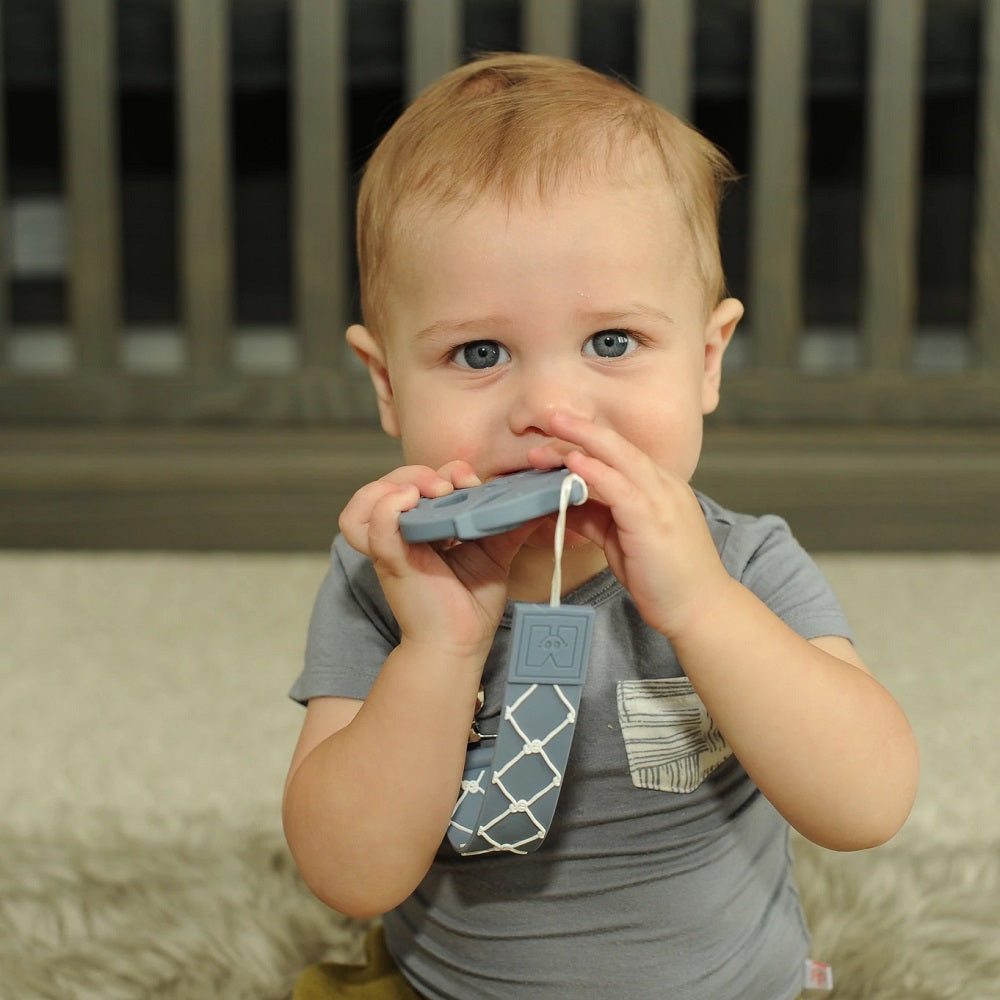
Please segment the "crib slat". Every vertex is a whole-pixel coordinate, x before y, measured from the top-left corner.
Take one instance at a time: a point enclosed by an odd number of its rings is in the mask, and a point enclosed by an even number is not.
[[[916,313],[917,209],[918,205],[921,73],[924,21],[924,0],[872,0],[870,9],[869,88],[865,210],[863,236],[864,251],[861,325],[865,359],[875,369],[900,369],[907,368]]]
[[[756,364],[765,367],[789,367],[795,364],[802,321],[801,292],[801,250],[803,221],[805,80],[808,10],[806,0],[758,0],[755,27],[753,118],[753,144],[751,174],[751,208],[749,305]]]
[[[638,84],[645,94],[682,118],[690,119],[692,112],[692,85],[694,42],[694,20],[692,0],[640,0],[638,12],[636,45],[638,64]]]
[[[91,373],[113,371],[117,364],[121,311],[120,220],[115,83],[115,37],[113,0],[94,0],[85,4],[72,0],[63,0],[60,11],[62,28],[65,165],[69,238],[69,319],[75,342],[78,369]]]
[[[982,70],[980,88],[979,144],[976,223],[973,256],[973,303],[972,335],[978,350],[980,363],[987,368],[1000,369],[1000,0],[982,0]]]
[[[342,332],[348,314],[349,291],[347,286],[349,233],[348,190],[348,158],[346,148],[346,95],[347,25],[345,4],[295,0],[292,9],[294,157],[294,271],[296,312],[306,366],[333,365],[342,355]]]
[[[206,372],[226,368],[230,359],[230,338],[233,310],[233,268],[229,122],[229,45],[227,0],[176,0],[177,27],[180,167],[180,274],[182,314],[188,338],[192,370]]]
[[[407,14],[406,75],[406,91],[408,100],[415,98],[419,93],[443,74],[458,64],[461,57],[462,33],[462,5],[460,0],[408,0],[406,7]]]
[[[523,0],[521,11],[521,27],[523,51],[571,58],[577,55],[577,0]]]

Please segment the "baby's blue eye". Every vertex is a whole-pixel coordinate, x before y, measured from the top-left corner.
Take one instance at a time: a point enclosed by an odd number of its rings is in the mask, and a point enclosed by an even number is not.
[[[632,335],[622,330],[605,330],[593,335],[584,345],[584,354],[604,358],[618,358],[630,353],[637,345]]]
[[[495,341],[484,341],[471,342],[458,348],[452,356],[452,360],[460,366],[475,370],[485,370],[510,360],[509,352],[501,345]]]

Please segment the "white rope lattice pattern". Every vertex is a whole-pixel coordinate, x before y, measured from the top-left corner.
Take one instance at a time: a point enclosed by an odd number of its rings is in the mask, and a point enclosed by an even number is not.
[[[522,741],[520,751],[492,773],[491,782],[501,794],[506,805],[496,816],[479,825],[475,833],[490,845],[477,851],[469,851],[469,855],[496,851],[526,854],[525,845],[544,839],[548,829],[532,813],[532,807],[547,795],[561,787],[564,774],[545,751],[553,739],[576,721],[576,710],[558,685],[542,686],[535,684],[527,688],[514,703],[505,709],[504,716]],[[564,712],[561,722],[541,738],[533,738],[517,718],[517,712],[533,697],[543,697],[550,691],[562,704]],[[537,791],[528,799],[520,798],[504,782],[504,777],[529,757],[543,762],[550,775],[548,783],[542,786],[536,783]],[[512,816],[524,817],[531,823],[536,833],[512,843],[497,838],[496,834],[502,834],[504,822]],[[462,781],[462,793],[455,807],[454,816],[469,796],[487,794],[482,784],[488,769],[480,769],[476,778]],[[457,823],[453,818],[451,826],[471,836],[474,831]]]

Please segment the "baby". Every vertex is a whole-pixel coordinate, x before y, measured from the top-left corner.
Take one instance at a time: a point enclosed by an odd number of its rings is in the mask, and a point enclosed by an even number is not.
[[[329,906],[358,917],[382,916],[363,971],[323,964],[304,973],[296,997],[567,998],[790,1000],[801,992],[809,945],[788,854],[789,826],[829,849],[852,850],[883,843],[901,827],[914,798],[918,767],[914,738],[901,709],[861,661],[834,595],[780,518],[735,514],[689,487],[700,455],[704,417],[718,406],[723,355],[744,310],[725,290],[717,238],[718,204],[731,170],[723,155],[698,133],[623,84],[563,59],[497,54],[452,71],[422,95],[393,126],[370,159],[359,194],[358,241],[364,324],[349,327],[347,340],[369,370],[384,431],[400,440],[407,465],[360,489],[342,513],[332,563],[314,608],[305,666],[291,693],[308,708],[285,788],[284,817],[289,844],[306,882]],[[407,544],[398,518],[418,503],[516,471],[559,467],[583,477],[590,500],[569,510],[562,566],[563,602],[595,608],[590,665],[559,805],[544,843],[534,853],[459,856],[444,839],[459,794],[477,692],[485,690],[479,728],[495,733],[502,713],[511,603],[547,600],[553,571],[553,517],[471,543]]]

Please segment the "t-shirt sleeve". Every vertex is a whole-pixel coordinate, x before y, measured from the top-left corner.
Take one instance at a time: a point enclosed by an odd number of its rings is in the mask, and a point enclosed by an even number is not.
[[[778,516],[753,517],[731,513],[711,506],[706,512],[724,564],[729,572],[765,603],[777,616],[802,637],[811,639],[826,635],[843,637],[853,642],[853,635],[841,606],[821,570],[794,537],[787,523]]]
[[[329,696],[365,699],[386,658],[399,641],[398,627],[383,595],[371,563],[338,537],[332,548],[330,566],[316,596],[309,626],[303,670],[291,688],[290,697],[304,705],[313,697]]]

